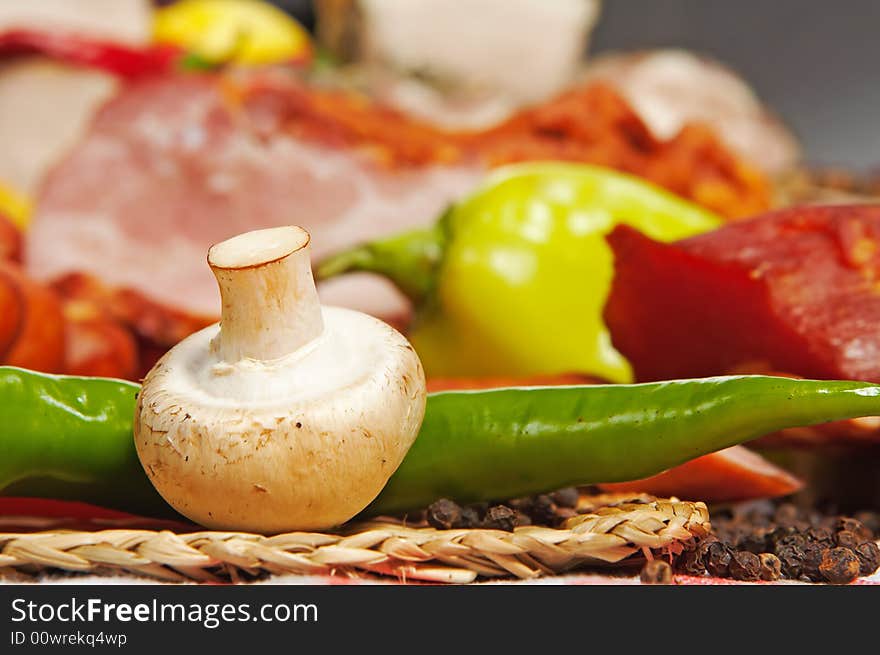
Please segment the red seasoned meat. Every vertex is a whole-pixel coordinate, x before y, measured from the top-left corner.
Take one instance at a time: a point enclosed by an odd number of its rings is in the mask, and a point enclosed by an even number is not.
[[[604,314],[615,346],[629,359],[639,380],[653,380],[722,374],[734,371],[781,371],[805,377],[855,379],[880,382],[880,206],[833,206],[794,208],[727,225],[719,230],[672,244],[658,244],[628,227],[619,227],[607,237],[615,253],[616,275]]]

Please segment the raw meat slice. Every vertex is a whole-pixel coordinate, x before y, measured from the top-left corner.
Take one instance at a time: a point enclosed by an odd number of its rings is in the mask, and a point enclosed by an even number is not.
[[[311,231],[314,258],[379,235],[430,223],[452,201],[474,186],[482,175],[482,167],[468,164],[397,170],[382,169],[357,150],[329,148],[276,132],[269,135],[258,129],[248,112],[235,110],[215,78],[191,75],[153,79],[132,85],[99,112],[88,138],[47,177],[28,240],[26,259],[29,272],[45,281],[73,271],[92,273],[109,285],[139,289],[158,302],[207,316],[219,315],[219,293],[204,259],[208,246],[246,230],[294,223]],[[405,310],[404,302],[377,279],[327,288],[325,303],[343,304],[386,315]]]

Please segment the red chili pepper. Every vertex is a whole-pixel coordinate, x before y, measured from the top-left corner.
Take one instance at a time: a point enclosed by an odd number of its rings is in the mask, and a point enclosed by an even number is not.
[[[176,67],[184,55],[183,51],[176,47],[164,45],[138,48],[66,32],[30,30],[19,29],[0,33],[0,58],[28,54],[41,54],[66,63],[97,69],[125,78],[131,78],[170,71]]]

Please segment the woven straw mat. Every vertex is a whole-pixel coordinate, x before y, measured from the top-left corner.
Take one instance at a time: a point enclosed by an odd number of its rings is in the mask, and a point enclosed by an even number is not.
[[[270,536],[248,533],[215,531],[175,532],[171,530],[122,528],[87,530],[50,529],[37,532],[0,532],[0,578],[28,580],[47,573],[134,574],[171,582],[245,582],[276,574],[314,574],[354,576],[389,575],[412,580],[465,584],[480,578],[510,578],[529,579],[566,572],[580,566],[629,567],[655,556],[677,554],[711,529],[705,503],[629,496],[624,502],[609,496],[582,497],[578,514],[566,520],[561,527],[521,526],[510,532],[485,529],[436,529],[385,518],[346,525],[338,531],[324,533],[294,532]]]

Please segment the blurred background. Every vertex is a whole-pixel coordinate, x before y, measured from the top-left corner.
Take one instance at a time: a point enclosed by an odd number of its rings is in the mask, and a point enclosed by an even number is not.
[[[880,19],[880,4],[872,0],[847,0],[833,4],[811,0],[742,1],[710,0],[558,0],[543,3],[535,0],[470,0],[466,3],[444,0],[270,0],[312,32],[326,55],[328,42],[334,43],[337,63],[341,51],[355,59],[363,55],[362,45],[399,69],[429,63],[452,78],[467,66],[480,75],[479,67],[491,61],[498,62],[492,75],[500,76],[508,87],[516,74],[525,79],[511,84],[532,87],[514,100],[521,105],[542,101],[572,82],[575,70],[565,65],[577,44],[587,56],[586,69],[592,60],[608,53],[678,49],[713,58],[737,74],[799,140],[806,164],[815,167],[843,167],[850,171],[873,171],[880,162],[880,132],[873,127],[880,110],[880,45],[876,32]],[[147,6],[173,4],[168,0],[0,0],[0,27],[56,25],[99,32],[130,42],[144,41],[148,29]],[[468,120],[480,114],[487,123],[505,113],[485,102]],[[684,89],[688,75],[697,89],[706,82],[679,66],[675,84]],[[729,88],[716,89],[716,97],[733,96]],[[656,76],[654,69],[642,72],[642,77]],[[424,89],[410,95],[425,96]],[[448,64],[456,68],[449,76]]]
[[[814,0],[741,0],[737,2],[718,0],[605,0],[589,48],[590,53],[651,48],[684,48],[712,56],[739,72],[753,87],[759,96],[782,117],[802,141],[807,160],[815,164],[875,169],[880,162],[880,130],[876,129],[880,108],[880,46],[876,29],[880,22],[880,4],[874,0],[844,0],[836,4]],[[315,9],[311,0],[274,0],[279,5],[313,30],[315,23]],[[461,21],[467,21],[466,3],[461,3]]]
[[[802,140],[808,159],[816,163],[875,167],[880,160],[880,130],[875,129],[880,111],[880,42],[877,37],[877,27],[880,23],[880,3],[870,0],[846,0],[835,4],[810,0],[741,1],[707,0],[656,0],[650,3],[633,0],[611,0],[605,3],[604,14],[594,36],[594,50],[676,46],[710,54],[735,69],[751,83],[759,95],[788,123]]]

